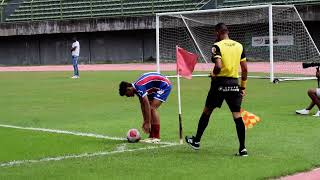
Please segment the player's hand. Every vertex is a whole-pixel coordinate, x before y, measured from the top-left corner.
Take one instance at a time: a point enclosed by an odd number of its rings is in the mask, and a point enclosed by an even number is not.
[[[146,122],[144,122],[142,126],[143,131],[148,134],[149,134],[151,130],[151,126],[150,123]]]
[[[246,92],[245,89],[241,89],[243,90],[240,90],[240,95],[241,93],[242,97],[246,96]]]
[[[209,72],[211,73],[207,76],[209,77],[213,78],[212,79],[216,77],[216,76],[213,72]]]

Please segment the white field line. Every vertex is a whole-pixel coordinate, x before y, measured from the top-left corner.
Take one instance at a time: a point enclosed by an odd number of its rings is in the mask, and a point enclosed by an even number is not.
[[[8,162],[0,163],[0,167],[7,167],[21,165],[32,163],[48,162],[53,161],[59,161],[69,159],[85,158],[94,157],[103,156],[120,153],[128,152],[132,152],[146,150],[169,147],[177,145],[175,144],[171,144],[167,145],[155,146],[150,146],[142,148],[132,149],[120,150],[112,151],[106,152],[108,151],[103,152],[87,153],[70,155],[53,157],[48,157],[36,160],[17,160]]]
[[[121,144],[116,147],[116,151],[122,151],[127,150],[127,143],[122,143],[124,144]]]
[[[0,127],[10,128],[17,129],[25,130],[38,131],[54,133],[61,134],[66,134],[71,135],[88,137],[92,137],[100,139],[116,140],[120,140],[122,141],[126,140],[126,138],[116,137],[112,137],[98,134],[90,133],[75,132],[71,131],[62,130],[52,129],[42,128],[26,127],[16,126],[12,125],[0,124]],[[176,145],[176,143],[168,142],[161,142],[158,144],[171,145]]]

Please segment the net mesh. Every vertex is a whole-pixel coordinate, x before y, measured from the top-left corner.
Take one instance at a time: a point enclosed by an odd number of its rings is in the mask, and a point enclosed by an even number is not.
[[[176,56],[175,47],[177,45],[191,52],[199,55],[199,63],[204,63],[204,65],[195,69],[201,71],[203,70],[208,71],[214,67],[210,64],[211,60],[211,49],[215,41],[214,26],[218,23],[223,22],[228,26],[230,38],[239,42],[244,46],[249,65],[249,71],[254,72],[259,72],[270,73],[270,58],[269,31],[269,6],[252,8],[237,8],[222,10],[215,10],[203,12],[199,11],[179,14],[180,13],[161,15],[159,17],[159,43],[160,71],[167,67],[170,62],[174,68]],[[320,62],[319,53],[298,14],[294,6],[272,6],[273,36],[273,68],[275,77],[285,76],[304,77],[308,75],[301,65],[302,62]]]

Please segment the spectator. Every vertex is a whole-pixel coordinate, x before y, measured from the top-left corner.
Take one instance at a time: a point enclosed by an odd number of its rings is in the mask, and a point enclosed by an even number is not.
[[[73,42],[71,50],[72,56],[72,62],[74,70],[74,75],[71,77],[74,79],[80,78],[79,75],[78,62],[80,51],[80,43],[78,42],[76,37],[74,37],[72,38]]]

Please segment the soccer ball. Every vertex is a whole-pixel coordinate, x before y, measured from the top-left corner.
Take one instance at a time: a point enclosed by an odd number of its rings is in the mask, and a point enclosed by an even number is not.
[[[138,142],[141,138],[139,131],[136,129],[130,129],[127,134],[127,138],[128,142],[133,143],[134,143]]]

